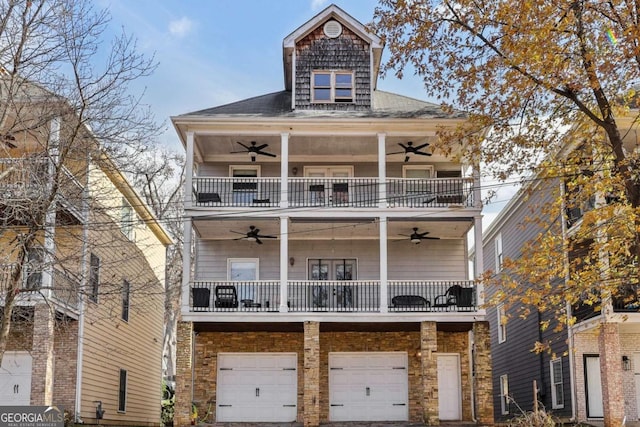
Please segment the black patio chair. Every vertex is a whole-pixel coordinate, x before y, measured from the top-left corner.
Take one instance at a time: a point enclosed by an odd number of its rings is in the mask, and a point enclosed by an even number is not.
[[[236,287],[231,285],[217,285],[215,288],[215,307],[220,308],[238,308],[238,300]]]

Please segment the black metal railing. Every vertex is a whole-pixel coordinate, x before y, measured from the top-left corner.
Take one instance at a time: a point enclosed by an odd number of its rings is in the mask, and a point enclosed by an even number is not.
[[[355,281],[288,281],[289,311],[298,312],[378,312],[380,305],[380,288],[379,281],[371,280],[359,280]]]
[[[294,207],[352,207],[356,208],[387,207],[430,208],[473,207],[473,180],[469,178],[445,178],[421,179],[389,178],[384,183],[384,192],[380,193],[380,183],[378,178],[341,178],[289,178],[287,187],[289,206]],[[281,182],[280,178],[251,178],[204,177],[193,179],[193,202],[195,206],[204,207],[278,207],[280,203]]]
[[[379,180],[376,178],[290,178],[288,188],[290,205],[294,207],[374,207],[378,205],[380,197],[379,194]]]
[[[193,202],[195,206],[218,206],[223,207],[227,206],[240,207],[277,207],[280,203],[280,178],[193,178]]]
[[[287,312],[380,312],[380,282],[376,280],[358,280],[354,281],[287,281]],[[190,308],[194,312],[280,312],[280,281],[274,281],[198,281],[191,284],[190,295]],[[466,312],[478,310],[475,281],[443,281],[393,280],[388,282],[388,312]]]
[[[476,290],[474,281],[401,281],[394,280],[389,281],[388,290],[389,311],[395,312],[418,311],[474,311],[478,310]]]

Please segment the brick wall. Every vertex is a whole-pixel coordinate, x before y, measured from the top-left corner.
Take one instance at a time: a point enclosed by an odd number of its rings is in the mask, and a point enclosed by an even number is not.
[[[31,351],[32,357],[31,400],[31,405],[43,405],[48,406],[52,404],[53,390],[54,359],[53,355],[55,319],[51,307],[47,304],[37,304],[34,309],[33,343]]]
[[[55,370],[54,377],[53,404],[61,406],[72,414],[75,412],[75,404],[77,369],[78,322],[70,319],[63,319],[56,322],[54,349],[54,363]]]
[[[599,335],[598,330],[591,330],[579,333],[574,335],[575,372],[576,392],[577,414],[578,420],[587,420],[586,397],[586,390],[584,364],[584,354],[591,354],[596,355],[600,354],[599,347]],[[632,365],[630,371],[621,371],[622,397],[621,402],[624,402],[624,412],[627,420],[638,420],[640,410],[637,406],[637,400],[636,393],[640,393],[635,386],[634,366]],[[620,354],[629,357],[633,363],[633,353],[640,352],[640,334],[636,333],[620,333],[619,338]],[[621,357],[612,362],[621,366],[622,362]]]

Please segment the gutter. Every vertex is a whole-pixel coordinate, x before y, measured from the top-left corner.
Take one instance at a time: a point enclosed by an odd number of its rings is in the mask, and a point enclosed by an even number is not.
[[[82,216],[84,220],[81,256],[81,278],[78,307],[79,311],[78,322],[78,336],[76,362],[76,382],[75,405],[75,414],[74,418],[76,423],[83,424],[81,417],[82,390],[84,347],[85,313],[85,291],[86,291],[89,273],[88,260],[89,220],[89,201],[90,164],[90,156],[87,157],[87,176],[82,198]]]

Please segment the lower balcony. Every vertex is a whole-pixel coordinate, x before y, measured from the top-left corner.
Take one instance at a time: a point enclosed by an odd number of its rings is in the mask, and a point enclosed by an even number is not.
[[[195,281],[190,283],[189,312],[241,312],[245,314],[265,312],[306,313],[379,313],[384,311],[391,312],[473,312],[478,310],[475,281],[430,281],[408,280],[389,280],[386,287],[387,303],[382,304],[381,285],[379,280],[329,281],[288,281],[286,292],[287,305],[281,304],[282,289],[278,280],[271,281]]]

